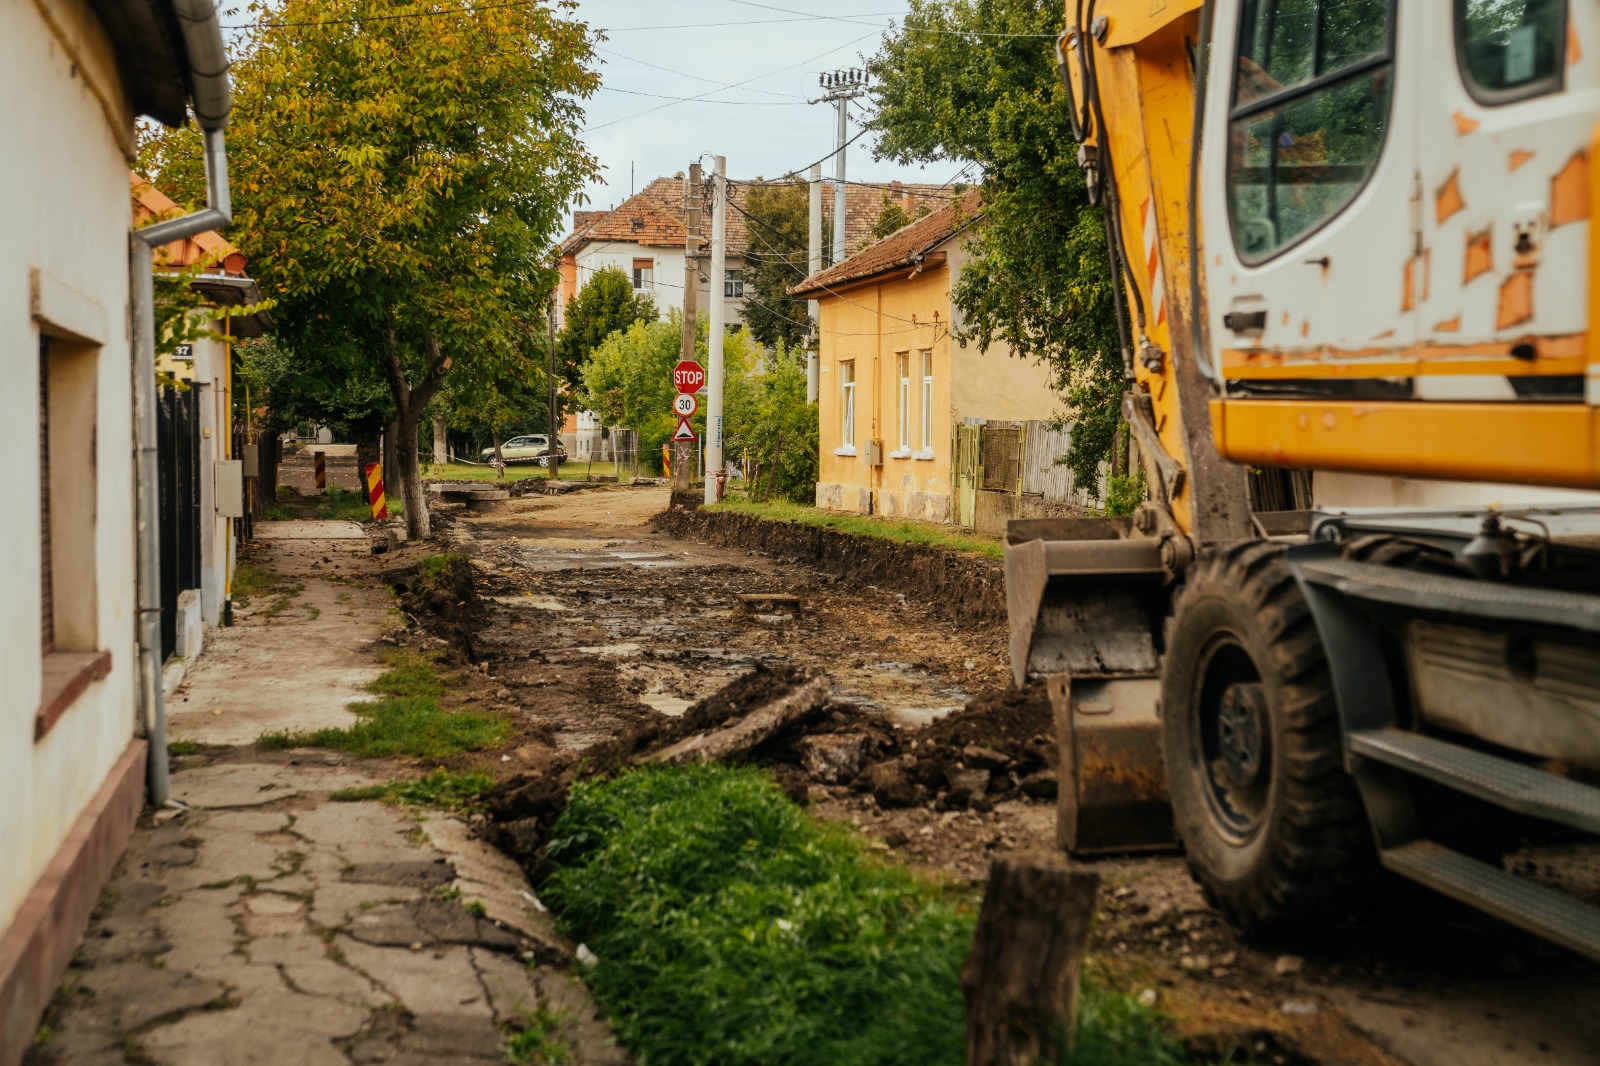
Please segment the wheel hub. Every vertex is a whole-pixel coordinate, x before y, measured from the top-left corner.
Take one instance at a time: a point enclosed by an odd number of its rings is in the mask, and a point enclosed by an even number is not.
[[[1264,764],[1262,740],[1265,732],[1266,699],[1260,683],[1234,683],[1224,691],[1218,711],[1218,739],[1224,775],[1233,787],[1246,790],[1259,782]]]

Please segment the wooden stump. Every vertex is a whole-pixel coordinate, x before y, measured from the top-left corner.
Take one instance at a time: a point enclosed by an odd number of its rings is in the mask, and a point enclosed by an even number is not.
[[[1071,864],[1058,852],[1031,852],[998,859],[992,866],[962,984],[967,1007],[968,1066],[1032,1066],[1056,1062],[1062,1039],[1070,1046],[1076,1023],[1079,974],[1099,881],[1098,873]]]

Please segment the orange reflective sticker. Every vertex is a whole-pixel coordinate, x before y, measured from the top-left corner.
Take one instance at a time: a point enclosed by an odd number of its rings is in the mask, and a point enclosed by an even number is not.
[[[1508,172],[1514,172],[1529,161],[1534,158],[1535,153],[1531,151],[1523,150],[1518,149],[1510,153],[1508,163]]]
[[[1504,281],[1500,289],[1496,326],[1498,331],[1527,321],[1533,317],[1533,275],[1531,271],[1517,271]]]
[[[1458,110],[1451,117],[1458,134],[1463,136],[1476,131],[1479,126],[1479,122]]]
[[[1570,66],[1581,61],[1583,54],[1576,27],[1569,13],[1567,32],[1567,60]]]
[[[1434,332],[1459,332],[1461,325],[1461,318],[1458,314],[1456,317],[1436,323],[1434,327]]]
[[[1403,270],[1402,311],[1407,312],[1413,310],[1415,305],[1414,288],[1415,257],[1404,262]]]
[[[1469,283],[1477,277],[1491,270],[1493,265],[1491,237],[1493,227],[1487,227],[1475,233],[1468,233],[1466,238],[1465,261],[1463,284]]]
[[[1465,204],[1459,186],[1459,168],[1456,168],[1436,192],[1436,223],[1442,225],[1452,216],[1464,209]]]
[[[1587,219],[1589,215],[1588,160],[1587,151],[1581,150],[1572,156],[1551,181],[1551,193],[1550,228],[1555,228],[1568,223]]]

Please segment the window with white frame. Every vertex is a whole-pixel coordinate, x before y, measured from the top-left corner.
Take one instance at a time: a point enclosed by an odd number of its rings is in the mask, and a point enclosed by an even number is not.
[[[841,393],[841,427],[840,440],[842,449],[854,449],[855,393],[856,386],[855,373],[855,360],[842,360],[839,365],[839,377]]]
[[[899,382],[898,400],[899,422],[898,452],[902,454],[909,454],[911,449],[912,417],[911,407],[910,352],[903,352],[897,354],[897,363]]]
[[[933,405],[933,352],[926,349],[920,352],[921,386],[921,451],[925,457],[931,458],[933,449],[934,420]]]
[[[724,292],[725,298],[743,298],[744,283],[741,270],[735,269],[725,269],[724,274]]]
[[[646,258],[635,258],[633,262],[632,274],[633,286],[636,290],[653,290],[654,285],[653,274],[654,260]]]

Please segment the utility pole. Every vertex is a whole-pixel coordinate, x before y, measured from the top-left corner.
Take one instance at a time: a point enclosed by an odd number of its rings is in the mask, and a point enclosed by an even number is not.
[[[810,103],[833,102],[837,110],[837,136],[835,158],[835,200],[832,262],[837,263],[845,258],[846,250],[845,228],[846,210],[846,145],[848,138],[848,102],[866,93],[867,77],[865,70],[852,68],[847,70],[829,72],[819,75],[819,84],[825,91],[824,96]]]
[[[701,239],[700,235],[701,209],[704,194],[701,163],[690,163],[685,191],[686,229],[680,360],[692,361],[695,355],[696,339],[696,309],[700,269]],[[674,491],[687,490],[692,483],[694,445],[690,442],[673,444],[672,478]]]
[[[811,166],[809,186],[809,212],[808,275],[814,276],[822,270],[822,196],[821,163]],[[820,313],[818,300],[808,300],[808,317],[811,327],[813,350],[807,354],[807,402],[817,403],[819,390]]]
[[[709,363],[708,368],[704,503],[718,502],[718,476],[723,470],[724,329],[725,303],[723,290],[726,253],[726,230],[728,195],[725,156],[714,156],[713,190],[713,219],[710,272]]]
[[[556,320],[560,289],[559,280],[552,294],[548,320],[548,357],[547,361],[548,399],[547,468],[549,479],[559,479],[559,444],[560,440],[557,403],[556,352]]]

